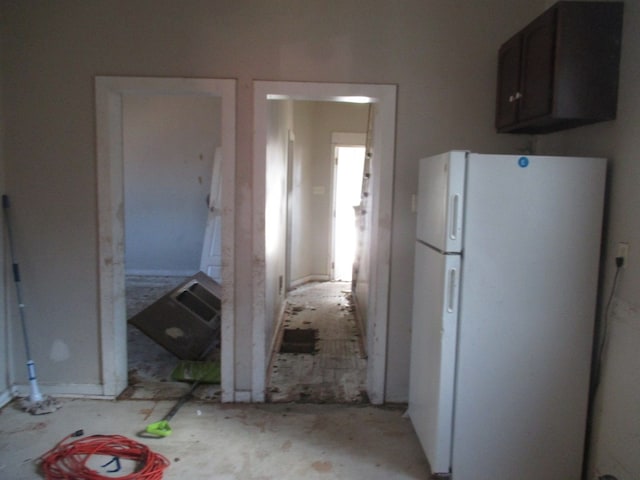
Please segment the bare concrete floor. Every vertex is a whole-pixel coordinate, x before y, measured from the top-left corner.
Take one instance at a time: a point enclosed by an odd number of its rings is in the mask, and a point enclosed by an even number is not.
[[[170,479],[257,480],[286,479],[400,480],[429,478],[428,465],[403,408],[380,408],[358,405],[271,404],[255,405],[231,405],[212,402],[188,402],[171,421],[172,435],[162,439],[139,438],[136,434],[150,423],[159,420],[172,406],[174,402],[141,400],[114,401],[92,400],[62,400],[63,408],[49,415],[31,416],[11,404],[0,411],[0,478],[15,480],[44,478],[39,471],[38,458],[65,436],[78,429],[84,429],[86,435],[122,435],[148,445],[152,450],[166,456],[171,463],[163,478]],[[106,469],[114,466],[101,468],[102,461],[89,462],[102,476],[107,476]]]

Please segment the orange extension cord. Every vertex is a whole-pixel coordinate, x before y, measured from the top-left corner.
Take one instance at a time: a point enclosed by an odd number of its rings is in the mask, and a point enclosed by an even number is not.
[[[94,435],[71,442],[67,442],[68,438],[80,436],[84,433],[80,430],[65,437],[53,448],[41,457],[41,465],[47,480],[92,480],[113,479],[114,475],[107,477],[86,466],[88,459],[93,455],[112,456],[118,469],[120,458],[138,462],[137,471],[123,476],[114,477],[123,480],[161,480],[165,469],[171,464],[165,457],[150,450],[147,446],[120,435]]]

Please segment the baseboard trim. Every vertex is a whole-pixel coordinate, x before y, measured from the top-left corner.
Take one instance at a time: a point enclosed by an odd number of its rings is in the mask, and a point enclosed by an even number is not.
[[[14,397],[11,387],[0,394],[0,408],[4,407],[6,405],[12,401]]]
[[[365,322],[360,309],[356,293],[354,288],[351,293],[355,319],[360,334],[359,336],[359,341],[361,354],[361,358],[368,358],[367,345],[367,334],[365,326]]]
[[[269,352],[269,361],[267,362],[266,383],[266,387],[267,391],[266,396],[269,400],[269,394],[268,390],[271,380],[271,375],[276,354],[279,350],[282,342],[282,337],[284,326],[284,319],[287,303],[286,298],[281,305],[277,323],[274,329]]]
[[[112,399],[116,399],[117,395],[105,394],[103,385],[97,384],[63,384],[47,385],[39,384],[38,386],[42,394],[55,397],[68,398]],[[27,384],[17,384],[14,386],[15,396],[24,397],[28,396],[30,391],[30,386]]]
[[[252,392],[250,391],[240,390],[236,390],[235,393],[234,397],[235,403],[251,403],[252,401]]]
[[[198,271],[190,270],[156,270],[134,269],[126,270],[125,275],[146,276],[155,276],[178,277],[188,277],[193,275]]]
[[[330,280],[329,275],[309,275],[293,281],[291,282],[290,289],[293,289],[308,283],[315,282],[325,282]]]

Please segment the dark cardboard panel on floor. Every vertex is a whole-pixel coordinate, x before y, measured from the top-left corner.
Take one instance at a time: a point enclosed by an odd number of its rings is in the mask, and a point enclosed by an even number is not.
[[[221,286],[202,272],[198,272],[142,311],[127,321],[135,326],[157,343],[181,359],[186,360],[196,360],[204,358],[220,344],[221,304]]]

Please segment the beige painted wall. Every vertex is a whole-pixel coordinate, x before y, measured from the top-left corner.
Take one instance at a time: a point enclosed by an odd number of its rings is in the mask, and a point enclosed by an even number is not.
[[[496,54],[499,44],[539,12],[542,1],[521,0],[451,1],[445,0],[403,0],[402,5],[384,0],[344,0],[338,8],[328,9],[326,2],[282,0],[275,11],[273,3],[259,0],[92,2],[59,1],[55,2],[2,2],[2,85],[7,123],[4,147],[8,190],[16,197],[18,239],[23,250],[25,290],[37,333],[33,341],[41,366],[41,384],[99,384],[97,313],[97,221],[93,78],[97,75],[167,76],[238,78],[237,111],[236,285],[237,387],[248,389],[251,383],[252,273],[252,83],[254,79],[398,84],[397,136],[394,181],[393,240],[390,296],[387,401],[402,401],[407,399],[413,252],[415,218],[410,209],[419,157],[455,148],[489,152],[514,152],[526,145],[527,137],[496,135],[493,130]],[[68,347],[68,356],[54,355],[54,340]],[[20,355],[15,355],[15,364],[21,366]]]
[[[293,102],[289,100],[274,100],[268,102],[267,115],[266,171],[265,212],[265,302],[265,351],[269,352],[273,334],[281,312],[285,296],[284,283],[286,253],[286,195],[288,132],[293,129]]]
[[[603,156],[609,159],[608,199],[602,269],[604,276],[600,303],[605,304],[612,287],[615,270],[616,247],[619,242],[627,242],[630,248],[627,266],[621,273],[609,316],[608,340],[603,361],[602,377],[595,406],[593,451],[591,469],[592,475],[612,474],[621,479],[640,478],[640,417],[639,413],[640,399],[640,162],[640,137],[638,127],[640,123],[640,97],[637,92],[640,80],[640,0],[626,0],[625,6],[617,120],[537,138],[538,152],[545,153]]]
[[[291,254],[291,283],[301,282],[308,278],[313,273],[312,260],[309,250],[313,234],[311,212],[313,198],[311,194],[314,181],[312,173],[313,161],[312,149],[313,139],[313,110],[314,102],[302,101],[294,101],[294,156],[292,173],[291,210],[291,236],[290,240]]]

